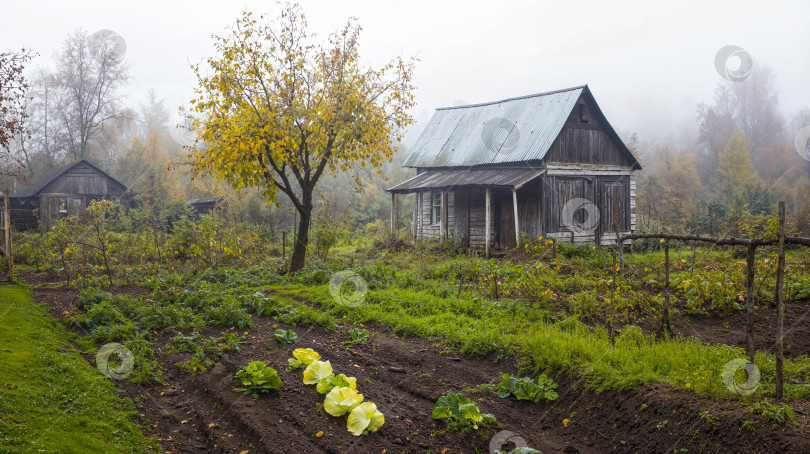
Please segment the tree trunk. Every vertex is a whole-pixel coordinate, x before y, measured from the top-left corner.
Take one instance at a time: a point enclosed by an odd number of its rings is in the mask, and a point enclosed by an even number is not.
[[[308,243],[308,233],[311,221],[312,207],[311,200],[304,202],[303,210],[298,210],[299,216],[298,228],[295,236],[289,271],[293,273],[301,269],[305,266],[306,255]]]

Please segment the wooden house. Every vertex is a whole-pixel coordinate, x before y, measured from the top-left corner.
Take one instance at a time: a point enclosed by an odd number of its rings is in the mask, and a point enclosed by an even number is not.
[[[215,208],[219,207],[222,203],[224,199],[221,197],[210,197],[206,198],[197,198],[188,200],[187,203],[193,207],[195,211],[199,214],[209,214],[213,215]]]
[[[437,109],[402,165],[416,169],[417,175],[389,189],[392,196],[392,224],[396,221],[397,194],[414,194],[413,239],[450,238],[471,248],[503,250],[518,245],[523,234],[530,239],[542,237],[583,244],[615,244],[617,228],[621,235],[635,230],[635,171],[642,169],[639,162],[608,123],[587,85],[567,89],[486,103]]]
[[[11,204],[10,212],[13,226],[18,230],[32,229],[40,225],[47,230],[53,221],[68,216],[80,216],[93,200],[127,198],[127,187],[85,160],[82,160],[55,168],[36,180],[30,185],[11,194],[10,200]]]

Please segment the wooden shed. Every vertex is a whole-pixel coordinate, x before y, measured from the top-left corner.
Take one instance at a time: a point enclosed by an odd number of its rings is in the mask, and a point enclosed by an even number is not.
[[[500,250],[517,246],[523,234],[532,240],[540,236],[581,244],[615,244],[616,227],[621,235],[635,230],[635,171],[642,169],[637,159],[620,139],[601,111],[587,85],[578,87],[487,103],[437,109],[402,165],[416,169],[417,175],[389,189],[392,196],[392,224],[396,221],[397,195],[415,193],[413,239],[450,238],[469,247]]]
[[[222,204],[224,198],[220,197],[210,197],[206,198],[197,198],[188,200],[187,203],[195,209],[197,213],[202,214],[213,214],[215,209]]]
[[[52,221],[66,216],[82,214],[92,201],[104,199],[123,199],[127,194],[127,187],[85,160],[81,160],[55,168],[36,180],[30,185],[10,195],[12,224],[16,230],[32,229],[40,225],[44,228],[49,228]]]

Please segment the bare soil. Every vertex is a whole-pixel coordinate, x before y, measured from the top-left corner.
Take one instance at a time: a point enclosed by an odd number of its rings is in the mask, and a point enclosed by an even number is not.
[[[204,375],[192,376],[180,371],[176,364],[189,358],[189,354],[168,354],[161,347],[176,333],[160,333],[155,354],[164,367],[165,382],[162,386],[140,387],[119,382],[119,387],[136,403],[148,422],[144,432],[159,439],[165,450],[174,453],[289,453],[489,453],[491,439],[501,430],[512,431],[542,453],[680,453],[749,453],[810,452],[810,439],[802,434],[808,423],[808,402],[792,402],[800,428],[774,428],[733,402],[698,397],[691,392],[656,383],[638,391],[594,393],[585,389],[584,381],[565,375],[553,377],[559,382],[559,399],[551,403],[530,403],[498,398],[495,394],[469,391],[481,384],[499,381],[501,373],[517,373],[513,361],[494,358],[474,359],[461,357],[443,346],[422,338],[399,339],[374,326],[366,326],[372,335],[368,344],[342,345],[348,338],[345,332],[305,326],[291,327],[269,318],[254,318],[254,328],[248,331],[240,353],[227,355]],[[386,425],[376,434],[355,438],[345,429],[346,417],[333,418],[322,410],[323,397],[311,386],[303,385],[300,372],[285,370],[287,359],[297,347],[311,347],[332,363],[335,372],[357,377],[358,391],[385,413]],[[463,392],[478,403],[483,412],[495,414],[501,426],[465,434],[446,431],[444,422],[430,418],[435,401],[448,391]],[[282,389],[257,399],[235,392],[235,372],[253,360],[267,361],[285,382]],[[739,330],[737,315],[721,320],[685,320],[676,329],[695,333],[708,342],[736,342],[736,331],[721,332],[714,329],[725,321]],[[34,287],[36,299],[47,304],[58,319],[74,313],[75,292]],[[275,342],[274,328],[295,329],[299,339],[292,345]],[[796,307],[790,309],[786,327],[799,326],[802,312]],[[23,272],[20,279],[31,284],[43,284],[42,278]],[[145,289],[127,287],[110,290],[139,295]],[[743,430],[741,423],[747,419],[756,423],[754,432]],[[793,353],[808,346],[799,342],[791,344]],[[704,410],[713,416],[712,420],[699,417]],[[217,335],[224,330],[210,330],[204,334]]]
[[[693,336],[707,343],[721,343],[746,348],[746,331],[747,315],[744,311],[737,311],[727,317],[709,317],[687,316],[674,318],[672,323],[673,331],[688,336]],[[785,356],[790,357],[805,355],[810,355],[810,301],[785,302],[784,336]],[[761,303],[755,313],[755,321],[754,342],[757,350],[775,353],[775,338],[776,310],[768,308],[766,303]]]

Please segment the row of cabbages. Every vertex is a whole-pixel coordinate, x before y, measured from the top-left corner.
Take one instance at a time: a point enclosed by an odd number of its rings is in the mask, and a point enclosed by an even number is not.
[[[324,409],[332,416],[341,416],[348,413],[347,428],[353,435],[358,436],[376,432],[385,422],[384,416],[372,402],[363,402],[364,396],[358,393],[356,389],[356,378],[348,377],[344,374],[334,374],[330,361],[320,361],[320,355],[311,348],[298,348],[293,351],[294,358],[288,359],[288,370],[303,370],[303,383],[309,385],[316,385],[317,392],[326,395],[324,402]]]

